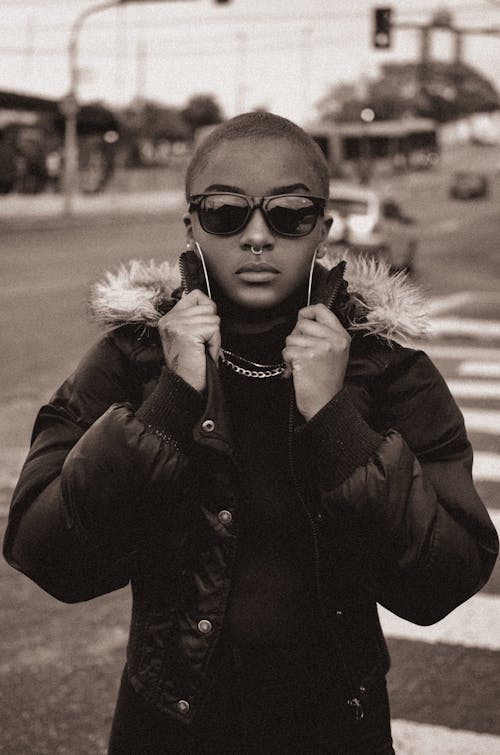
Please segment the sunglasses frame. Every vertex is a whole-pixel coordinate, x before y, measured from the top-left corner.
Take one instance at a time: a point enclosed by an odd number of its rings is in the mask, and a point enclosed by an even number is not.
[[[232,192],[217,191],[219,192],[209,192],[190,196],[189,201],[189,212],[196,210],[201,227],[207,233],[218,236],[232,236],[241,232],[247,225],[256,209],[260,209],[263,215],[265,222],[272,232],[284,237],[293,238],[300,238],[306,236],[312,232],[319,217],[324,216],[326,207],[326,199],[322,197],[302,194],[283,194],[262,196],[258,197]],[[304,233],[296,234],[290,234],[281,232],[274,228],[268,216],[267,206],[271,200],[283,197],[296,197],[311,200],[313,207],[317,213],[317,217],[311,229]],[[229,196],[238,197],[246,200],[248,212],[244,222],[235,230],[220,233],[208,230],[204,227],[198,210],[202,201],[211,196],[225,196]]]

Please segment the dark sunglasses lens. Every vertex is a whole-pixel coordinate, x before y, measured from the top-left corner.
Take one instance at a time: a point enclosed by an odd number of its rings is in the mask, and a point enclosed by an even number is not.
[[[267,215],[269,223],[274,230],[281,235],[298,236],[306,235],[311,232],[321,211],[319,206],[310,199],[296,196],[290,196],[288,197],[281,197],[271,200],[267,206]]]
[[[240,197],[221,194],[219,195],[211,195],[203,198],[198,210],[198,215],[202,228],[207,232],[212,234],[221,235],[236,233],[245,223],[250,210],[249,206],[245,199]]]

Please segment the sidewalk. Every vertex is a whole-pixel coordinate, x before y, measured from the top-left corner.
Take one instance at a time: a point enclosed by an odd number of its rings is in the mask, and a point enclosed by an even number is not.
[[[124,219],[128,217],[148,216],[152,214],[160,214],[175,210],[179,210],[183,207],[184,197],[182,191],[169,189],[164,191],[148,191],[131,193],[105,192],[95,195],[76,195],[73,201],[73,213],[69,215],[64,214],[64,196],[57,194],[23,195],[16,194],[0,196],[0,231],[38,228],[71,227],[88,223],[89,218],[103,222],[111,222],[117,218]]]

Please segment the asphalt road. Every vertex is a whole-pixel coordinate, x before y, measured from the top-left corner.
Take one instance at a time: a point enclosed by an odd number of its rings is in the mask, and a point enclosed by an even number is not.
[[[106,270],[133,258],[175,259],[184,246],[182,225],[178,217],[148,218],[146,222],[136,218],[78,228],[8,232],[0,240],[0,313],[2,324],[0,431],[2,465],[0,475],[0,522],[4,523],[9,497],[27,447],[34,412],[73,368],[98,331],[85,319],[88,284]],[[0,750],[10,755],[39,754],[93,755],[104,751],[123,658],[129,618],[129,596],[126,590],[77,606],[61,605],[2,563],[0,567],[0,603],[2,610],[0,645]],[[416,277],[434,302],[446,307],[446,296],[466,291],[471,293],[451,314],[482,320],[500,320],[500,301],[497,294],[500,266],[498,251],[500,183],[494,187],[492,197],[481,203],[451,203],[446,196],[446,172],[413,175],[409,183],[393,187],[418,219],[422,235]],[[500,736],[498,710],[500,666],[495,648],[480,640],[467,644],[444,637],[435,642],[404,635],[404,631],[389,638],[394,667],[389,679],[394,719]],[[466,360],[461,361],[445,349],[482,348],[490,355],[489,361],[498,366],[500,339],[449,334],[434,341],[435,359],[447,379],[456,381]],[[438,749],[419,744],[413,733],[400,743],[400,754],[500,752],[490,749]],[[500,426],[496,432],[475,431],[470,434],[475,448],[487,454],[500,452]],[[500,483],[485,478],[477,483],[491,510],[498,512]],[[494,395],[460,402],[468,408],[500,411],[500,399]],[[495,599],[500,590],[498,569],[485,594]]]

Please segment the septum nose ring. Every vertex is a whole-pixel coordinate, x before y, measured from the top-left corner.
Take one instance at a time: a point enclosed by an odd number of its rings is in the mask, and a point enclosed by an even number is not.
[[[262,254],[263,250],[263,249],[261,246],[259,249],[255,249],[252,244],[250,248],[251,253],[258,256],[258,255]]]

